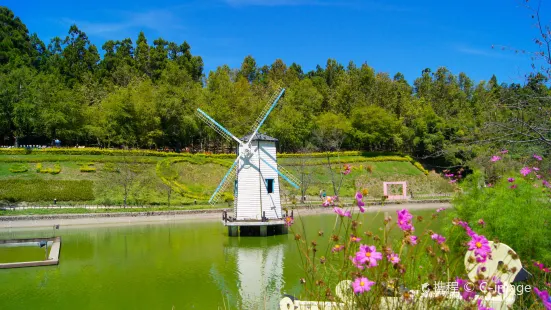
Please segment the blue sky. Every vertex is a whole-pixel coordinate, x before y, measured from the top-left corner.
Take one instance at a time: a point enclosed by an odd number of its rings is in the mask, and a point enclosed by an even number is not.
[[[136,0],[104,1],[35,1],[5,0],[0,5],[5,5],[24,21],[31,33],[36,32],[47,44],[53,36],[65,37],[71,24],[76,23],[100,49],[107,39],[119,40],[128,37],[135,41],[140,30],[144,31],[149,43],[159,37],[179,43],[188,41],[194,54],[203,56],[206,72],[224,64],[237,68],[245,56],[252,55],[259,65],[270,64],[279,57],[288,65],[295,61],[306,71],[313,70],[317,64],[324,66],[328,58],[333,58],[345,65],[351,60],[359,64],[366,62],[377,71],[388,72],[391,76],[401,71],[411,83],[426,68],[448,67],[454,74],[465,71],[474,81],[487,80],[495,73],[501,83],[522,82],[524,74],[530,71],[530,57],[510,50],[492,49],[492,45],[532,51],[538,49],[532,40],[538,35],[529,11],[523,7],[524,1],[501,0],[463,1],[374,1],[346,0],[340,1],[318,0],[202,0],[182,1],[160,0],[152,1]],[[551,0],[542,2],[541,13],[551,12]],[[543,16],[547,21],[551,18],[549,14]]]

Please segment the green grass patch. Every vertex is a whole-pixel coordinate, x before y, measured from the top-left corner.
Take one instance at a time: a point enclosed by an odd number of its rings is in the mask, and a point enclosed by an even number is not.
[[[12,202],[27,201],[27,202],[44,201],[53,201],[54,198],[60,201],[85,201],[94,199],[93,182],[86,180],[44,180],[38,179],[32,180],[14,179],[8,180],[0,180],[0,200],[4,200]]]

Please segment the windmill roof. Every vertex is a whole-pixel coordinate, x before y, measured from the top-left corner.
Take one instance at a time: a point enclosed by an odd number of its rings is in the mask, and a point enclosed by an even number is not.
[[[265,141],[271,141],[276,142],[279,140],[277,139],[261,133],[256,133],[255,137],[251,140],[254,141],[258,141],[256,140]],[[245,141],[249,141],[250,137],[251,137],[252,133],[250,133],[242,138],[241,140]]]

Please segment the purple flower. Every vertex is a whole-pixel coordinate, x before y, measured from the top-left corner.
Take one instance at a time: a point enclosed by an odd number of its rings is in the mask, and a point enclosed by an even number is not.
[[[400,260],[399,256],[395,253],[391,253],[391,254],[387,256],[388,261],[393,265],[395,265],[400,262]]]
[[[515,181],[515,179],[511,177],[509,179],[508,177],[508,182],[510,182],[511,183]]]
[[[346,165],[345,163],[344,168],[343,174],[346,175],[350,174],[351,170],[351,165],[347,164]]]
[[[351,219],[351,212],[348,210],[345,211],[345,210],[339,207],[334,207],[334,212],[340,216],[343,217],[350,217]]]
[[[503,150],[499,153],[503,154],[507,154],[508,152],[508,150],[506,149]]]
[[[351,235],[350,240],[351,242],[358,243],[361,241],[361,238],[357,237],[353,235]]]
[[[444,174],[446,175],[444,176],[449,178],[454,176],[454,174]]]
[[[334,246],[331,251],[334,253],[336,252],[340,252],[340,251],[344,250],[344,245],[340,245],[338,244]]]
[[[534,153],[533,158],[539,161],[541,161],[544,159],[542,157],[536,154],[535,155]]]
[[[377,261],[382,259],[382,255],[380,252],[376,252],[376,250],[375,246],[360,245],[360,249],[356,254],[356,261],[361,264],[365,264],[369,267],[373,267],[377,266]]]
[[[455,179],[453,179],[448,182],[451,184],[453,184],[457,182],[457,180]]]
[[[356,199],[357,205],[359,208],[361,213],[364,213],[365,211],[365,207],[364,209],[365,204],[362,199],[363,199],[363,196],[361,192],[357,192],[355,197]]]
[[[441,244],[445,242],[446,240],[446,238],[436,233],[431,235],[431,239],[435,240],[438,244]]]
[[[511,189],[515,189],[518,187],[516,186],[518,185],[514,184],[510,186]]]
[[[471,239],[468,243],[469,250],[474,252],[477,262],[482,263],[486,262],[486,261],[489,255],[490,257],[491,252],[491,248],[488,241],[485,237],[480,235],[474,234]]]
[[[361,270],[365,269],[365,266],[358,262],[355,256],[350,256],[349,258],[356,267]]]
[[[525,178],[528,174],[530,174],[532,170],[531,169],[530,167],[525,167],[521,169],[520,172]]]
[[[491,157],[491,162],[495,162],[501,160],[501,157],[499,156],[495,156],[495,155]]]
[[[531,168],[535,171],[539,171],[540,169],[537,167],[533,167]]]
[[[447,209],[445,208],[439,208],[435,211],[438,213],[443,211]]]
[[[463,299],[467,301],[471,301],[476,295],[474,291],[474,285],[470,283],[466,280],[457,277],[455,282],[458,284],[458,288],[461,295]]]
[[[294,219],[291,217],[290,216],[286,216],[284,220],[284,222],[285,226],[289,227],[294,223]]]
[[[334,206],[336,201],[338,197],[336,196],[327,196],[325,200],[322,205],[325,207],[332,206]]]
[[[547,180],[543,180],[542,183],[542,185],[546,187],[551,188],[551,185]]]
[[[542,300],[543,306],[544,306],[546,310],[551,310],[551,298],[548,292],[546,291],[540,291],[538,288],[534,287],[534,291],[538,297]]]
[[[368,278],[364,277],[359,277],[361,278],[356,278],[356,280],[352,283],[352,287],[354,291],[355,294],[359,294],[370,291],[371,287],[376,283],[374,282],[369,280]]]
[[[406,238],[406,243],[413,245],[416,245],[418,242],[418,237],[414,235],[408,235]]]
[[[397,223],[400,228],[404,231],[413,232],[414,228],[411,221],[413,219],[413,215],[411,215],[407,209],[405,209],[397,211]]]

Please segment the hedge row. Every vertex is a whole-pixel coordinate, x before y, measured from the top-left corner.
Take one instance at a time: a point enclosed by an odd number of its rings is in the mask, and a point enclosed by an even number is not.
[[[92,155],[115,156],[142,156],[165,157],[192,157],[197,156],[221,158],[234,158],[236,154],[221,154],[199,153],[195,154],[187,153],[162,152],[149,150],[129,150],[111,149],[89,148],[77,149],[79,148],[55,148],[37,149],[14,148],[10,149],[0,149],[0,155],[27,155],[31,154],[36,155]]]
[[[79,148],[60,148],[30,149],[18,148],[16,149],[0,149],[0,155],[27,155],[31,154],[36,155],[84,155],[125,156],[143,156],[166,157],[208,157],[226,159],[235,158],[235,154],[225,154],[195,153],[197,154],[187,153],[161,152],[148,150],[127,150],[111,149],[89,148],[77,149]],[[342,152],[325,152],[303,153],[279,153],[277,157],[284,158],[311,157],[316,158],[323,158],[329,156],[333,157],[342,156],[362,156],[367,157],[390,156],[401,155],[400,153],[392,152],[385,152],[347,151]]]
[[[6,200],[12,202],[25,201],[29,202],[46,201],[53,201],[55,198],[58,201],[89,201],[94,200],[93,186],[93,182],[89,180],[47,180],[35,179],[31,180],[17,179],[11,179],[7,180],[0,180],[0,200]]]

